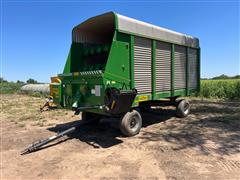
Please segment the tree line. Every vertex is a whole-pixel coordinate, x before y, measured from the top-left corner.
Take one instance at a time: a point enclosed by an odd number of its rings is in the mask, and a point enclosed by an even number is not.
[[[29,78],[26,82],[18,80],[17,79],[16,83],[21,84],[39,84],[39,82],[38,81],[33,79],[34,78]],[[0,82],[3,83],[7,83],[9,82],[2,77],[0,77]]]
[[[230,76],[228,76],[224,74],[222,74],[222,75],[211,78],[202,78],[202,80],[212,80],[210,79],[215,80],[220,79],[218,80],[223,79],[240,79],[240,75]]]

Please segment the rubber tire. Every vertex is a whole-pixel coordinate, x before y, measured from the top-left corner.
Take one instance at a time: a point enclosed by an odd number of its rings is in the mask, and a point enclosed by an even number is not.
[[[183,118],[188,116],[190,114],[190,110],[191,108],[190,104],[188,100],[182,99],[184,100],[181,100],[177,103],[176,110],[177,117]]]
[[[82,112],[82,120],[87,122],[89,124],[98,124],[98,123],[100,120],[102,116],[101,115],[89,112]]]
[[[128,137],[134,136],[135,135],[139,133],[142,126],[142,118],[139,112],[135,110],[134,110],[130,112],[128,112],[121,118],[120,123],[120,129],[123,135],[127,136]],[[133,117],[136,123],[134,126],[134,127],[131,128],[131,123],[133,119]]]

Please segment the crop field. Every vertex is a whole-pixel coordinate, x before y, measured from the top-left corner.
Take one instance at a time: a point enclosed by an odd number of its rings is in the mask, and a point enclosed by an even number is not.
[[[0,138],[1,142],[1,179],[155,179],[240,179],[240,102],[236,101],[232,101],[190,100],[192,105],[191,109],[191,114],[186,118],[181,119],[176,117],[174,107],[168,107],[153,109],[148,112],[142,113],[143,119],[143,127],[137,136],[127,138],[122,136],[118,127],[118,121],[115,119],[102,119],[98,125],[87,125],[80,127],[78,131],[50,144],[45,148],[41,150],[21,157],[20,152],[34,141],[46,138],[77,124],[81,120],[81,116],[74,116],[72,111],[62,109],[58,109],[42,112],[39,111],[39,106],[44,103],[44,97],[37,97],[21,94],[1,94],[1,134]]]
[[[240,100],[240,79],[227,79],[225,80],[201,80],[201,90],[199,95],[200,97],[209,98],[235,100]]]

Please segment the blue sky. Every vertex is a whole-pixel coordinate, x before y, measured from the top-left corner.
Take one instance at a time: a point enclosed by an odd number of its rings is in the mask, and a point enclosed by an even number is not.
[[[198,37],[200,39],[201,51],[201,77],[211,77],[223,74],[232,75],[240,74],[239,51],[239,1],[212,2],[206,1],[205,2],[183,1],[179,2],[175,1],[168,2],[152,1],[86,1],[79,2],[75,1],[11,1],[3,0],[1,6],[1,76],[8,80],[12,81],[21,80],[25,81],[31,77],[41,82],[50,82],[50,77],[63,71],[64,66],[71,42],[71,30],[74,26],[91,17],[109,11],[114,11],[127,16],[173,30]]]

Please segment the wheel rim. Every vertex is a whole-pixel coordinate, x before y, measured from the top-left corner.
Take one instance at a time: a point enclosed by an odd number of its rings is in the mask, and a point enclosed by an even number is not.
[[[138,128],[138,122],[139,124],[137,117],[132,117],[130,121],[129,122],[129,127],[132,131],[136,131]]]
[[[183,106],[184,112],[186,115],[189,111],[190,105],[188,103],[184,103],[184,108]]]
[[[132,129],[137,125],[137,121],[136,118],[132,118],[130,121],[130,128]]]

